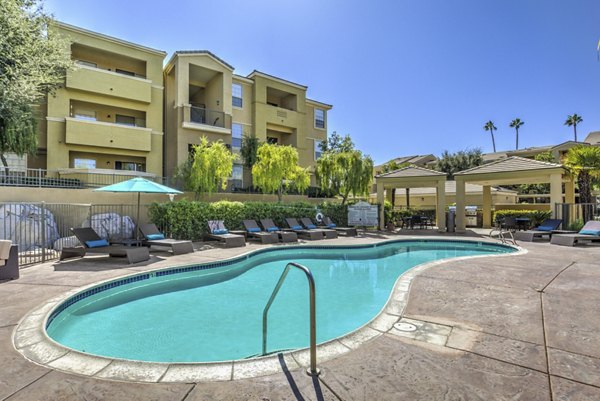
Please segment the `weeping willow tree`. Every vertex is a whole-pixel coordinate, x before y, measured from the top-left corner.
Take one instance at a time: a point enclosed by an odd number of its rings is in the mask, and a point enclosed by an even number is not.
[[[200,193],[211,193],[215,191],[219,188],[225,189],[227,186],[227,179],[231,176],[233,168],[233,163],[237,157],[220,141],[209,143],[206,137],[202,137],[199,145],[194,145],[192,151],[191,157],[179,168],[176,176],[182,179],[186,190],[195,192],[197,199]]]
[[[11,152],[21,156],[28,154],[35,155],[37,148],[37,110],[36,105],[42,103],[47,95],[62,85],[67,71],[73,65],[70,58],[69,43],[51,30],[52,17],[43,10],[40,0],[1,0],[0,5],[0,159],[8,175],[8,165],[5,154]]]
[[[370,157],[357,150],[340,152],[326,152],[318,159],[316,167],[316,177],[322,189],[331,191],[342,198],[342,205],[345,204],[350,194],[357,196],[368,194],[373,176],[373,162]]]
[[[267,143],[263,143],[258,147],[257,154],[257,159],[252,168],[253,183],[267,193],[277,193],[279,202],[281,202],[285,190],[293,186],[300,192],[304,192],[310,186],[310,176],[307,169],[301,168],[298,164],[299,157],[297,150],[291,146],[283,146]]]

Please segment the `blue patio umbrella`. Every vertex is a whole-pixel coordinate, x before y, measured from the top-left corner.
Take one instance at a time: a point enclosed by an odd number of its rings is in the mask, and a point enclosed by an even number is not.
[[[177,194],[181,194],[181,191],[168,187],[154,182],[140,177],[137,177],[132,179],[103,187],[95,189],[94,191],[122,193],[138,193],[138,195],[136,225],[136,240],[138,237],[138,232],[140,208],[140,199],[141,193]]]

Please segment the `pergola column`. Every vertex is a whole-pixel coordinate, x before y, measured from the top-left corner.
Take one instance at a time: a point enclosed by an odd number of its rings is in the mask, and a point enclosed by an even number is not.
[[[445,197],[446,199],[445,190],[445,179],[443,180],[439,180],[437,184],[436,193],[437,198],[436,209],[436,224],[440,232],[444,232],[446,228],[445,211]]]
[[[465,195],[465,181],[455,177],[456,183],[456,232],[464,232],[466,227],[465,226],[465,201],[466,203]]]
[[[384,187],[383,182],[380,181],[376,183],[377,193],[377,202],[380,206],[379,207],[379,229],[383,231],[385,225],[384,220]]]
[[[556,174],[550,174],[550,202],[552,214],[553,217],[556,218],[556,204],[562,203],[562,174]]]
[[[572,178],[569,178],[568,180],[564,182],[565,190],[565,203],[575,204],[575,187],[574,182]]]
[[[491,215],[492,202],[491,185],[484,185],[483,188],[483,228],[491,228],[491,224],[492,220]]]

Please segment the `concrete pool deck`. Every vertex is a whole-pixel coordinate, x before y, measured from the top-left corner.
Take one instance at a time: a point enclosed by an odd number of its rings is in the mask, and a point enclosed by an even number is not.
[[[403,315],[389,317],[399,323],[383,334],[339,357],[319,364],[323,372],[318,379],[308,377],[302,369],[295,368],[297,360],[281,360],[284,372],[258,378],[206,383],[125,383],[69,374],[30,363],[12,345],[12,334],[20,320],[33,308],[58,295],[92,283],[132,273],[178,264],[209,262],[233,256],[261,246],[252,244],[244,248],[202,250],[192,255],[168,256],[156,252],[149,262],[129,266],[124,261],[101,257],[38,265],[22,269],[20,280],[0,282],[0,400],[79,400],[83,399],[146,400],[254,399],[259,400],[297,399],[310,400],[409,399],[448,400],[452,399],[513,400],[600,400],[600,315],[598,311],[600,280],[600,247],[590,246],[568,248],[541,243],[521,243],[529,251],[525,255],[450,261],[433,266],[419,273],[413,280]],[[354,244],[378,241],[385,238],[405,238],[409,236],[372,234],[366,237],[318,241],[313,244]],[[408,231],[409,234],[434,234],[430,231]]]

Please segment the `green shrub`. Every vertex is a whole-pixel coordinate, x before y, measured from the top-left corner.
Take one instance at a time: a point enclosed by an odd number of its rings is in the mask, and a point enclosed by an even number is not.
[[[518,210],[509,209],[505,210],[494,211],[493,220],[497,222],[506,217],[525,218],[529,218],[532,226],[536,226],[540,224],[545,220],[551,218],[553,212],[549,211],[527,210]]]
[[[583,220],[581,219],[576,219],[569,224],[568,229],[568,230],[575,231],[579,231],[583,228],[584,224]]]
[[[265,218],[270,218],[280,227],[287,227],[284,218],[289,217],[299,218],[308,217],[314,219],[318,209],[324,214],[329,217],[340,226],[347,224],[347,207],[328,202],[318,206],[304,202],[284,204],[269,202],[236,202],[222,201],[210,203],[204,202],[194,202],[184,200],[176,202],[160,203],[153,203],[149,209],[149,217],[156,225],[168,235],[178,239],[200,240],[208,231],[207,220],[223,220],[226,227],[230,230],[240,230],[244,229],[242,221],[246,219],[253,219],[258,221]]]

